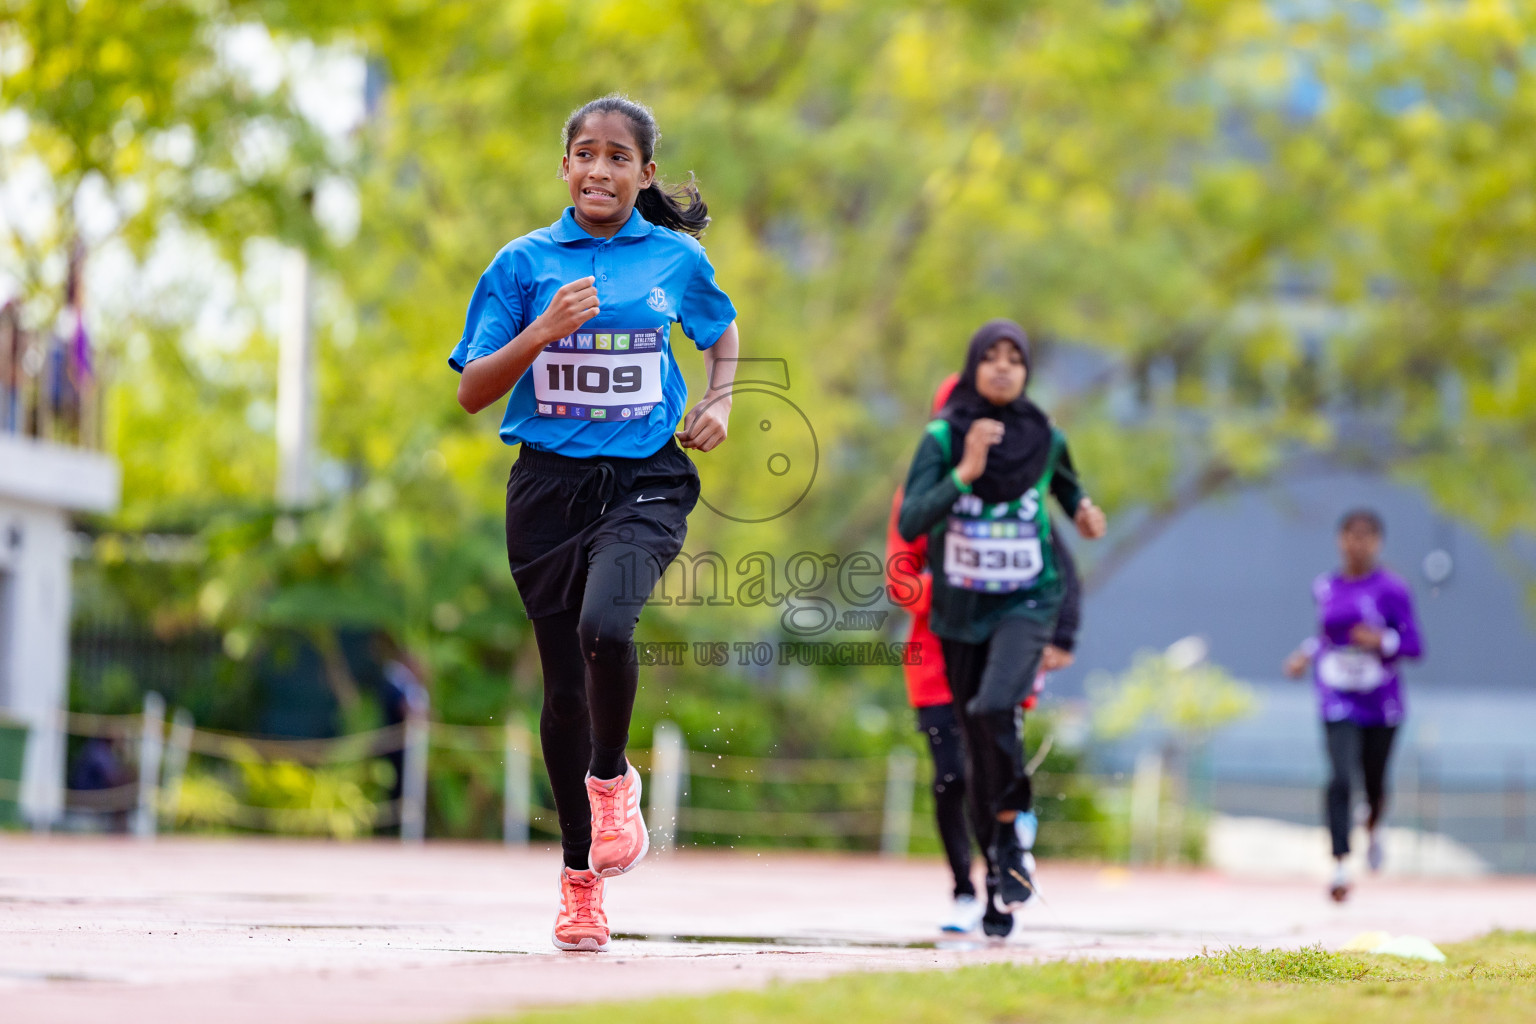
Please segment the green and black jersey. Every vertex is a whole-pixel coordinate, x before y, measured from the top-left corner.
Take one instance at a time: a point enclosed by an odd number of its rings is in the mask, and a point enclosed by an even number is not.
[[[939,637],[973,644],[986,641],[1005,616],[1021,616],[1054,622],[1060,608],[1064,589],[1059,565],[1050,540],[1051,523],[1044,498],[1052,494],[1071,517],[1084,497],[1063,434],[1052,426],[1052,450],[1040,481],[1012,501],[987,504],[971,493],[971,487],[958,481],[954,469],[959,460],[959,447],[947,421],[940,419],[929,423],[909,471],[897,529],[908,541],[927,533],[933,578],[930,626]]]

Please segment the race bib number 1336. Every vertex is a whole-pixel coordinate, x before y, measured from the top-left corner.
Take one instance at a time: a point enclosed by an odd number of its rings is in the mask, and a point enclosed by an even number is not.
[[[1039,577],[1044,567],[1041,539],[1032,523],[1013,520],[989,520],[951,515],[945,537],[944,569],[950,586],[984,592],[1009,592],[1029,587]]]

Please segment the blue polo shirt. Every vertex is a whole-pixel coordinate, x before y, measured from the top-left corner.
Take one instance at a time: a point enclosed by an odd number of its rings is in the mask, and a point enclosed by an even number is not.
[[[464,333],[448,360],[456,372],[475,359],[495,352],[523,331],[550,304],[558,288],[581,277],[594,276],[601,313],[572,334],[548,346],[513,387],[499,433],[504,441],[575,457],[608,456],[647,457],[662,448],[678,425],[687,401],[687,386],[669,348],[670,325],[677,322],[700,350],[710,348],[737,316],[731,301],[715,282],[714,271],[697,239],[648,222],[637,209],[611,239],[592,237],[577,224],[569,207],[558,222],[512,241],[499,252],[481,277],[469,304]]]

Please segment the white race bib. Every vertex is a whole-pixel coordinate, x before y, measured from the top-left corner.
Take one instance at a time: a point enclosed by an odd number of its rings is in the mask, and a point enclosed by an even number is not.
[[[1342,692],[1368,692],[1385,683],[1387,672],[1379,657],[1375,653],[1349,648],[1335,648],[1322,653],[1318,658],[1317,670],[1320,681],[1331,688]]]
[[[537,356],[531,368],[538,414],[547,416],[598,421],[619,421],[646,417],[663,399],[663,354],[661,332],[656,329],[604,329],[600,331],[579,331],[553,342]]]
[[[1013,519],[991,520],[951,515],[945,537],[945,575],[951,586],[983,592],[1010,592],[1028,587],[1038,578],[1044,567],[1041,541],[1032,522]]]

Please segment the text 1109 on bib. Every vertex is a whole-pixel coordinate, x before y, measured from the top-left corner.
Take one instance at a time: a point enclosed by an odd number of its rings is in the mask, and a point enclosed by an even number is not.
[[[552,343],[537,356],[531,368],[538,414],[545,416],[603,422],[620,422],[648,415],[663,399],[662,374],[664,358],[662,332],[653,328],[640,329],[606,328],[600,330],[575,332]]]

